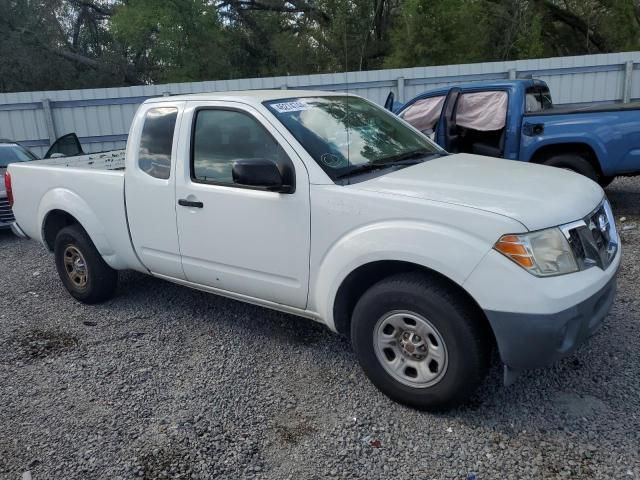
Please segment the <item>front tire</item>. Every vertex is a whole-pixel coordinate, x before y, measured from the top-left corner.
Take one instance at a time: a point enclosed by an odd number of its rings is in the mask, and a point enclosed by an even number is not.
[[[414,273],[391,276],[374,285],[360,298],[353,312],[351,327],[352,343],[362,368],[373,383],[391,399],[415,408],[435,411],[448,409],[463,403],[476,389],[484,378],[488,369],[490,356],[490,342],[485,328],[474,307],[458,292],[435,277]]]
[[[93,304],[103,302],[113,297],[116,289],[118,276],[117,271],[108,266],[104,261],[86,232],[80,225],[71,225],[60,230],[56,237],[54,251],[56,267],[61,280],[68,292],[77,300],[86,304]]]

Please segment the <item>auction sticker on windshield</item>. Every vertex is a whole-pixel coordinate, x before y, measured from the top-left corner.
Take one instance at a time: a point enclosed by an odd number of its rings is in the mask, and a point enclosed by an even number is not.
[[[293,101],[281,103],[271,104],[271,107],[275,109],[279,113],[284,113],[300,111],[306,110],[312,107],[310,105],[302,101],[296,100],[298,101]]]

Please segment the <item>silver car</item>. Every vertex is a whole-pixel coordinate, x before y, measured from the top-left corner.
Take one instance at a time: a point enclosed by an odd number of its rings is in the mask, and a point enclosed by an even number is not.
[[[14,219],[13,214],[8,201],[4,183],[4,174],[9,163],[37,160],[37,156],[27,149],[17,143],[7,140],[0,140],[0,230],[9,229]]]

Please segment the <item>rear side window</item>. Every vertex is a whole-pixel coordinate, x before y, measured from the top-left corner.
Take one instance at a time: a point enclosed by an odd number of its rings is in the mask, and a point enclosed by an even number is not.
[[[146,114],[140,143],[139,155],[138,160],[139,168],[151,176],[160,179],[166,179],[170,178],[172,147],[177,114],[177,109],[173,107],[163,107],[149,110]]]
[[[526,90],[525,101],[526,113],[531,113],[551,109],[553,105],[550,93],[548,88],[541,87],[535,86],[537,87],[530,87]]]

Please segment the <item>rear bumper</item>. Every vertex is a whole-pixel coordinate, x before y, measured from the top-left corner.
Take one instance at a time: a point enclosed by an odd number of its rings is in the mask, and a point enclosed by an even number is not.
[[[577,305],[553,314],[531,314],[487,311],[485,312],[495,335],[502,360],[510,369],[519,370],[544,367],[572,353],[599,329],[613,304],[618,286],[615,274],[604,287]]]
[[[9,225],[13,233],[17,236],[21,238],[27,239],[29,238],[18,225],[16,221]]]

